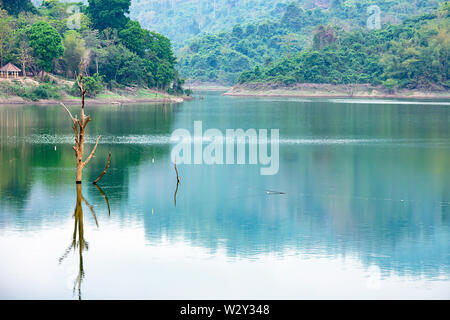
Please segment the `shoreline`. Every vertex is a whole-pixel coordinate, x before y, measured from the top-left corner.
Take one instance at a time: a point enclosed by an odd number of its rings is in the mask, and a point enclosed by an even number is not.
[[[118,105],[129,104],[152,103],[181,103],[185,101],[190,101],[194,99],[191,97],[184,96],[182,97],[158,98],[137,98],[131,97],[115,98],[113,99],[109,98],[85,99],[86,104],[93,105],[98,105],[111,104]],[[62,99],[60,100],[50,99],[34,101],[28,100],[15,96],[8,98],[0,98],[0,105],[50,105],[63,103],[67,105],[78,105],[81,103],[81,99]]]
[[[304,98],[350,98],[369,99],[373,98],[394,99],[450,99],[450,91],[426,91],[402,89],[394,93],[388,93],[384,88],[367,85],[356,85],[350,88],[342,85],[320,84],[299,84],[289,87],[275,87],[269,84],[253,84],[249,85],[238,85],[232,88],[223,94],[224,96],[247,97],[281,97]]]
[[[215,86],[193,86],[189,88],[195,92],[193,93],[197,92],[218,91],[228,91],[232,89],[232,87],[230,86],[222,86],[219,85]]]
[[[185,88],[188,88],[194,91],[228,91],[232,89],[234,85],[226,85],[219,83],[208,82],[194,81],[189,81],[191,82],[186,82],[184,85]]]
[[[153,89],[137,87],[126,87],[119,90],[112,91],[104,89],[92,98],[86,98],[86,103],[91,105],[112,104],[118,105],[127,104],[154,103],[178,103],[193,100],[193,97],[184,95],[177,96],[173,95]],[[42,99],[34,101],[30,99],[26,99],[18,95],[9,93],[6,89],[14,84],[11,79],[0,79],[0,104],[17,105],[46,105],[63,103],[69,105],[76,105],[81,103],[81,97],[77,96],[73,96],[67,92],[67,86],[71,87],[74,83],[73,81],[63,80],[57,78],[53,76],[53,80],[58,82],[51,85],[58,91],[60,97],[56,99],[54,98]],[[34,89],[42,84],[39,80],[32,78],[21,78],[14,80],[15,84],[25,89],[31,90]]]

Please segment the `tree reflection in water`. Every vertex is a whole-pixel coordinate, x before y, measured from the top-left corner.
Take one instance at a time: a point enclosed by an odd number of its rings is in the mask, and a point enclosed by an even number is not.
[[[178,181],[177,179],[176,191],[175,189],[174,196],[174,204],[175,208],[176,206],[177,199],[176,199],[180,183],[179,179]]]
[[[73,287],[73,295],[77,291],[78,295],[78,299],[81,300],[82,296],[81,291],[81,285],[85,275],[83,264],[83,251],[89,249],[89,243],[85,240],[84,235],[83,213],[83,209],[82,204],[83,203],[88,207],[93,217],[98,229],[99,226],[95,212],[93,207],[84,197],[82,193],[82,184],[76,184],[76,190],[77,194],[76,201],[76,206],[74,212],[74,228],[73,235],[71,243],[64,253],[59,259],[60,265],[68,255],[73,248],[75,253],[78,248],[79,262],[79,268],[78,274],[74,282]],[[97,188],[105,199],[108,209],[108,214],[110,214],[110,210],[109,203],[107,196],[99,186],[96,186]]]

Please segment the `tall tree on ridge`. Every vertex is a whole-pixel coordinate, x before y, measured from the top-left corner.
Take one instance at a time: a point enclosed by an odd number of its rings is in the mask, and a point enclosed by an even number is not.
[[[92,20],[94,27],[95,28],[101,31],[107,28],[111,28],[120,30],[123,29],[129,20],[129,19],[126,15],[130,13],[129,9],[131,4],[131,0],[88,0],[89,4],[87,11]]]
[[[7,54],[10,53],[12,44],[13,42],[12,31],[13,33],[11,26],[12,21],[11,17],[9,17],[6,11],[1,9],[0,10],[0,66],[3,66],[4,59]]]
[[[52,71],[54,59],[62,56],[64,52],[64,48],[62,44],[62,39],[58,31],[49,24],[43,21],[39,21],[30,28],[28,32],[30,45],[33,50],[33,55],[36,59],[37,63],[42,70],[48,72]]]
[[[7,11],[10,15],[16,15],[23,11],[30,11],[35,13],[36,9],[30,0],[0,0],[0,7],[1,7]]]

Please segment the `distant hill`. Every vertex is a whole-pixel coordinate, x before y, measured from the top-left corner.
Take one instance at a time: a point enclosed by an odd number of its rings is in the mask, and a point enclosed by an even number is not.
[[[239,79],[239,84],[271,84],[271,87],[284,87],[302,83],[310,83],[321,84],[325,83],[342,85],[361,84],[383,85],[387,88],[393,90],[397,88],[403,89],[450,90],[450,2],[434,12],[412,17],[397,25],[391,25],[379,30],[369,30],[365,28],[358,28],[351,31],[345,31],[337,26],[330,25],[319,28],[315,33],[312,48],[301,52],[291,57],[287,57],[265,67],[258,66],[251,71],[244,71]]]
[[[296,53],[309,45],[309,35],[314,27],[319,24],[328,22],[329,18],[321,9],[305,10],[295,4],[291,4],[282,9],[281,16],[275,19],[242,25],[238,24],[233,27],[231,31],[207,35],[195,38],[188,45],[178,52],[179,63],[178,68],[183,77],[197,80],[227,84],[234,83],[242,71],[248,70],[258,65],[266,65],[283,56]]]
[[[133,0],[131,8],[131,17],[138,20],[143,27],[152,29],[169,37],[172,41],[175,47],[180,47],[192,38],[198,35],[222,31],[231,29],[236,23],[248,23],[267,18],[276,18],[280,16],[285,5],[290,0]]]
[[[287,3],[277,3],[267,17],[254,22],[247,20],[227,28],[224,24],[225,31],[195,37],[182,49],[178,51],[179,62],[178,67],[182,76],[194,80],[227,84],[235,83],[241,72],[251,69],[259,65],[263,67],[283,57],[287,57],[307,48],[311,47],[314,30],[318,25],[331,23],[340,26],[344,31],[367,26],[368,20],[379,8],[380,25],[398,24],[403,20],[420,13],[429,12],[437,8],[444,1],[434,0],[386,0],[382,1],[362,0],[316,0],[306,1],[298,0]],[[378,8],[370,9],[375,4]],[[257,2],[248,1],[257,4]]]
[[[278,18],[282,13],[282,9],[291,0],[132,0],[130,10],[130,18],[139,21],[142,27],[162,34],[170,38],[175,48],[180,48],[195,36],[227,30],[231,30],[234,25],[238,23],[248,23],[257,21],[267,18]],[[88,0],[59,0],[62,2],[80,2],[88,5]],[[43,0],[31,0],[37,7],[41,4]],[[312,2],[323,2],[329,0],[312,0]]]

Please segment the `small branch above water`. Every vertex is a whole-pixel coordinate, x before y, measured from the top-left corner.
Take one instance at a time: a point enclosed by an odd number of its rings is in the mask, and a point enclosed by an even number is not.
[[[109,157],[105,168],[101,174],[99,176],[93,183],[95,186],[98,182],[103,176],[106,172],[109,167],[111,158],[111,152],[109,152]]]

